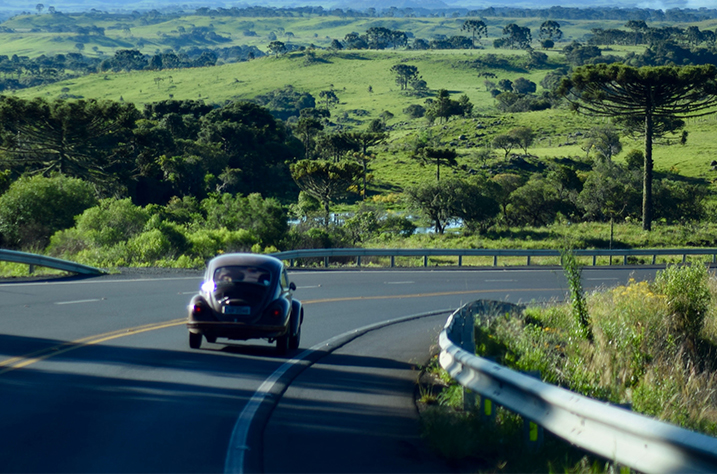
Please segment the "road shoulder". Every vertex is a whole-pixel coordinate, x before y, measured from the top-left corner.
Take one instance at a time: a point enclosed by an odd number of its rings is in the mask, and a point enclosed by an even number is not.
[[[446,315],[439,315],[393,325],[369,332],[334,351],[306,370],[292,382],[271,415],[263,436],[264,472],[389,472],[393,473],[446,472],[450,468],[431,453],[419,435],[418,414],[414,401],[414,390],[419,371],[415,366],[426,363],[437,342],[438,334],[445,323]]]

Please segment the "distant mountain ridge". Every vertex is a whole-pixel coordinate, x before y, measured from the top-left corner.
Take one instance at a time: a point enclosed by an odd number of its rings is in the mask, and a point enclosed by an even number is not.
[[[623,8],[672,9],[677,8],[684,9],[717,8],[716,0],[592,0],[587,6],[584,0],[503,0],[499,2],[484,0],[322,0],[267,0],[259,2],[198,0],[188,3],[179,3],[173,0],[104,0],[100,2],[96,0],[56,0],[51,3],[43,4],[45,8],[52,6],[58,11],[69,12],[88,11],[92,9],[103,11],[121,11],[163,9],[183,10],[188,13],[199,7],[222,8],[255,6],[280,7],[321,6],[325,8],[336,8],[360,10],[374,7],[378,11],[391,7],[439,10],[455,8],[468,9],[477,9],[511,7],[542,9],[554,6],[584,8],[597,8],[606,7]],[[20,0],[6,0],[0,3],[0,10],[4,12],[35,12],[35,4]]]

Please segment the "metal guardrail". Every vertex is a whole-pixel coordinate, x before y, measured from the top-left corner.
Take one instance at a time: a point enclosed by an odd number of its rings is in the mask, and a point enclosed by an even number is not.
[[[717,472],[717,439],[639,415],[628,410],[591,399],[511,370],[462,349],[455,341],[466,340],[466,326],[473,326],[474,311],[467,305],[451,315],[439,337],[441,366],[463,386],[539,425],[558,436],[586,450],[619,464],[646,473]]]
[[[9,250],[0,249],[0,261],[6,261],[20,263],[29,265],[29,273],[34,273],[34,266],[42,266],[75,273],[89,275],[100,275],[105,273],[103,270],[69,261],[51,257],[29,253]]]
[[[522,249],[386,249],[364,248],[336,248],[334,249],[312,249],[278,252],[270,254],[280,259],[288,261],[293,268],[298,259],[323,258],[324,267],[329,267],[331,258],[355,258],[356,265],[360,267],[362,263],[362,257],[390,257],[390,267],[395,267],[395,257],[423,257],[423,266],[427,268],[429,257],[450,256],[458,258],[458,267],[463,266],[463,257],[493,257],[493,266],[498,266],[498,257],[525,257],[527,266],[531,265],[531,257],[561,257],[561,250],[539,249],[530,250]],[[574,255],[580,257],[592,257],[592,265],[596,266],[598,257],[622,258],[624,265],[628,264],[628,257],[647,256],[652,256],[652,265],[656,264],[657,256],[681,256],[683,263],[687,260],[687,256],[708,256],[712,258],[712,263],[717,263],[717,248],[690,248],[676,249],[619,249],[615,250],[597,249],[585,249],[573,250]]]

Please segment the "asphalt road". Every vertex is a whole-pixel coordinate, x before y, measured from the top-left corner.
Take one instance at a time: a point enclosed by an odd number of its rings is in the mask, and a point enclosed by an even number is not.
[[[83,280],[0,284],[0,472],[223,472],[227,448],[239,416],[265,380],[287,361],[273,354],[273,347],[261,341],[203,344],[201,351],[188,349],[185,306],[201,281],[198,274],[135,278],[102,277]],[[312,347],[360,327],[413,314],[457,308],[474,299],[495,299],[514,302],[542,301],[564,298],[567,286],[560,270],[392,270],[291,272],[298,288],[295,294],[304,303],[306,317],[302,333],[302,348]],[[632,270],[619,268],[584,271],[585,288],[626,282]],[[653,275],[655,270],[639,269],[633,275],[637,280]]]

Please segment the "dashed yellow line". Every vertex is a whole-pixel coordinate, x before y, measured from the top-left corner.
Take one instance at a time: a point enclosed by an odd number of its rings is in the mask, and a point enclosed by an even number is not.
[[[99,344],[111,340],[140,333],[182,325],[186,323],[186,318],[144,325],[86,337],[57,345],[30,353],[0,361],[0,375],[18,369],[23,368],[65,353],[84,347]],[[556,291],[556,289],[541,288],[543,289],[479,290],[466,290],[445,292],[423,293],[399,295],[364,296],[319,299],[302,301],[302,305],[336,302],[415,298],[487,293],[492,293],[504,291],[514,292],[543,291]]]

